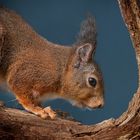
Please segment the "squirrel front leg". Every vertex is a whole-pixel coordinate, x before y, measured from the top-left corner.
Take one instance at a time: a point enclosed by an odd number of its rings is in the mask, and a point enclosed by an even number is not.
[[[34,114],[39,116],[44,119],[48,118],[49,116],[52,120],[53,119],[56,117],[56,113],[49,107],[43,108],[38,104],[38,100],[37,102],[31,94],[28,98],[28,96],[23,97],[16,94],[18,100],[21,105],[28,111],[34,113]],[[27,94],[29,94],[28,92]]]
[[[7,70],[6,80],[7,84],[10,89],[15,95],[20,104],[28,111],[33,113],[39,116],[44,119],[46,119],[47,117],[51,117],[49,118],[54,119],[56,115],[56,113],[49,107],[44,108],[39,105],[39,100],[44,93],[48,90],[48,81],[47,83],[48,72],[46,76],[44,74],[44,70],[42,73],[42,63],[41,65],[36,61],[32,61],[31,59],[27,61],[26,58],[27,57],[20,59],[16,59],[16,61],[10,65],[8,71]],[[36,67],[37,66],[39,67]]]
[[[41,118],[45,119],[49,117],[52,119],[54,119],[56,116],[56,114],[50,107],[42,108],[39,103],[39,100],[38,100],[40,96],[38,92],[38,96],[35,92],[34,94],[35,90],[34,92],[33,90],[28,88],[24,89],[25,85],[24,87],[24,84],[20,86],[24,88],[19,88],[20,85],[16,86],[16,84],[11,83],[13,82],[8,82],[9,86],[14,93],[15,93],[16,97],[19,102],[27,111],[31,112],[36,115],[40,116]]]

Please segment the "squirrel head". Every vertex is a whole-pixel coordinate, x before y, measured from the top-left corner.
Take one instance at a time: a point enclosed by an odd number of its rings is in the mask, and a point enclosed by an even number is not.
[[[98,66],[92,58],[92,55],[95,54],[95,45],[89,44],[91,43],[85,43],[87,44],[77,46],[75,47],[71,57],[71,61],[70,61],[65,73],[63,81],[62,91],[64,98],[68,99],[75,105],[79,107],[92,108],[102,107],[104,104],[104,92],[102,75]]]

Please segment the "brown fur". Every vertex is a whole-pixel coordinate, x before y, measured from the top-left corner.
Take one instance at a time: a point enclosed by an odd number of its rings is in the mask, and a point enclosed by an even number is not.
[[[103,82],[101,74],[96,64],[91,61],[91,52],[93,52],[94,48],[91,44],[87,44],[83,47],[77,45],[74,47],[65,47],[61,45],[57,45],[50,42],[40,36],[19,16],[15,12],[8,10],[4,8],[0,8],[0,77],[7,82],[8,86],[25,109],[38,115],[45,119],[48,115],[49,117],[54,118],[56,113],[49,108],[45,109],[39,106],[39,99],[44,95],[55,96],[59,96],[66,99],[70,100],[74,100],[78,106],[97,107],[100,105],[103,105]],[[98,82],[96,88],[88,87],[86,83],[86,78],[87,74],[94,75]],[[75,64],[78,66],[75,69]],[[90,100],[94,97],[93,101]]]

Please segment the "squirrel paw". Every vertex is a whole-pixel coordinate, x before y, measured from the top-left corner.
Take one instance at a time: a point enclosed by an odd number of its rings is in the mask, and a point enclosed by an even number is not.
[[[48,107],[47,107],[43,109],[48,116],[52,119],[55,119],[56,117],[56,112],[53,111],[49,105]],[[41,117],[42,117],[42,116],[41,115]]]
[[[55,119],[56,115],[56,112],[53,111],[50,106],[48,107],[47,107],[43,109],[42,108],[39,112],[35,113],[42,118],[45,119],[46,119],[50,117],[51,119]]]

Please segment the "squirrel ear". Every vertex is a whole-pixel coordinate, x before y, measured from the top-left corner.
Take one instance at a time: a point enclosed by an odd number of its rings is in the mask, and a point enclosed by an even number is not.
[[[83,64],[84,62],[88,62],[88,61],[92,60],[92,55],[95,51],[95,49],[96,47],[91,45],[90,43],[87,43],[77,48],[77,52],[76,52],[81,62],[82,60]]]

